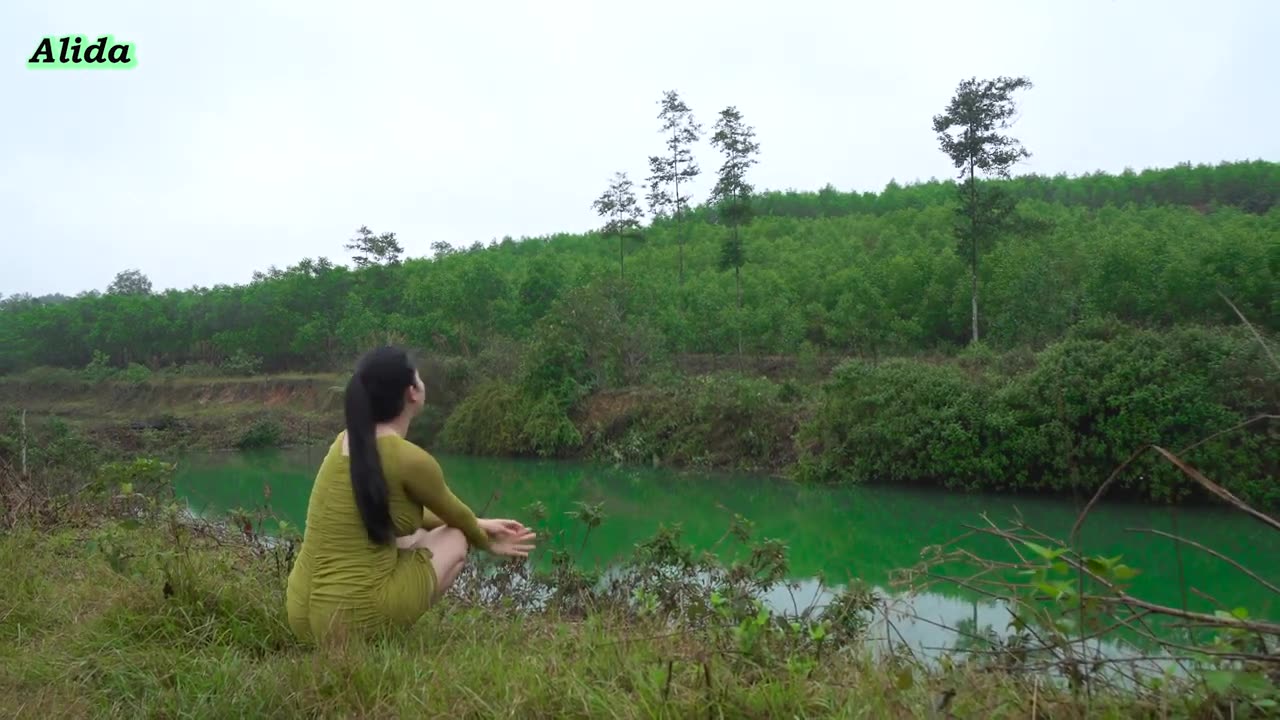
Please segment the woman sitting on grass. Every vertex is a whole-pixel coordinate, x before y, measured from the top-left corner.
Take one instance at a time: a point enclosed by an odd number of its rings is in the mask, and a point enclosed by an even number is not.
[[[470,546],[499,555],[526,558],[535,534],[514,520],[479,519],[451,492],[434,457],[404,438],[411,421],[424,409],[425,385],[404,350],[383,346],[363,356],[345,391],[346,430],[335,439],[321,465],[310,496],[303,540],[287,585],[287,617],[292,630],[301,640],[319,640],[341,627],[344,633],[415,623],[450,586],[462,568]]]

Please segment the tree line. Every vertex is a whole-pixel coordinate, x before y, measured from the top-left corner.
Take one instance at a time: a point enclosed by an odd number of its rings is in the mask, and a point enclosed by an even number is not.
[[[748,178],[761,146],[737,107],[722,109],[708,139],[722,158],[711,193],[696,206],[688,187],[702,173],[694,148],[705,132],[677,92],[663,93],[658,120],[665,150],[649,158],[643,209],[634,182],[620,172],[592,205],[605,221],[598,232],[476,243],[465,249],[434,242],[432,258],[406,258],[397,234],[360,228],[348,244],[354,268],[320,257],[256,273],[250,284],[158,292],[136,268],[119,273],[104,293],[0,299],[0,372],[12,373],[39,366],[258,367],[267,370],[341,368],[360,348],[389,338],[448,355],[473,356],[491,347],[527,343],[573,313],[561,305],[593,293],[618,306],[627,344],[647,343],[650,352],[791,354],[805,352],[874,356],[945,352],[980,340],[999,348],[1046,344],[1082,321],[1107,318],[1146,327],[1237,321],[1220,297],[1225,293],[1262,328],[1280,329],[1280,163],[1254,161],[1080,176],[1011,176],[1011,168],[1030,152],[1005,132],[1015,111],[1013,93],[1032,87],[1026,78],[966,79],[932,122],[940,147],[957,170],[955,179],[887,185],[881,193],[757,191]]]
[[[555,307],[617,283],[617,259],[597,234],[565,235],[495,245],[354,270],[321,258],[260,272],[249,284],[157,292],[90,293],[58,301],[11,297],[0,304],[0,371],[13,372],[37,366],[85,367],[99,350],[115,365],[219,364],[240,353],[260,358],[264,370],[342,368],[359,349],[390,335],[442,354],[473,355],[498,342],[527,342]],[[634,334],[648,333],[657,349],[703,353],[734,353],[740,329],[747,353],[792,354],[806,347],[822,352],[874,356],[945,351],[968,343],[970,312],[965,263],[952,236],[953,208],[942,204],[888,213],[823,217],[768,216],[759,218],[741,235],[755,250],[742,281],[743,312],[738,314],[733,279],[719,270],[721,229],[704,223],[655,227],[627,259],[629,326]],[[1239,322],[1217,293],[1229,295],[1255,323],[1274,332],[1280,328],[1280,211],[1258,216],[1232,207],[1206,213],[1190,207],[1102,208],[1024,201],[1017,213],[1038,226],[1033,236],[993,247],[982,264],[985,315],[983,342],[999,348],[1048,342],[1083,320],[1110,317],[1139,326],[1168,327],[1181,323],[1233,324]],[[686,276],[683,288],[677,279],[679,235],[685,235]]]

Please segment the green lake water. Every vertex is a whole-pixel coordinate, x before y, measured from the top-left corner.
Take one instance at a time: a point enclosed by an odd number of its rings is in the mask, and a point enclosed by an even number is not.
[[[949,541],[965,532],[965,525],[983,525],[982,513],[1001,524],[1020,514],[1025,523],[1054,537],[1066,537],[1084,499],[1072,500],[964,494],[894,487],[815,487],[755,476],[437,455],[450,485],[457,495],[483,515],[530,520],[524,508],[538,500],[547,507],[550,532],[564,531],[556,543],[577,553],[582,540],[582,525],[568,515],[578,502],[601,503],[606,519],[590,536],[580,562],[602,566],[631,553],[636,543],[652,536],[661,524],[680,524],[686,543],[700,550],[736,544],[724,538],[735,512],[754,522],[757,536],[781,539],[788,547],[792,579],[801,585],[800,591],[775,593],[768,602],[789,608],[795,601],[802,607],[821,591],[816,578],[821,575],[829,588],[855,578],[887,591],[891,572],[918,563],[922,547]],[[1173,541],[1126,531],[1130,528],[1153,528],[1181,535],[1227,555],[1272,583],[1280,586],[1280,536],[1238,512],[1215,508],[1171,508],[1103,501],[1087,519],[1081,537],[1086,552],[1123,556],[1125,563],[1142,571],[1133,582],[1133,593],[1150,601],[1211,613],[1216,607],[1192,589],[1214,597],[1228,608],[1245,606],[1254,617],[1280,618],[1276,597],[1240,571],[1194,548],[1183,546],[1180,561]],[[268,485],[271,510],[289,522],[302,527],[313,478],[326,447],[243,453],[220,453],[189,456],[181,460],[175,486],[196,513],[209,517],[237,507],[262,507]],[[1002,630],[1009,619],[1006,611],[958,588],[935,588],[910,598],[913,613],[952,626],[967,619]],[[925,646],[946,641],[929,622],[905,620],[896,627],[909,643]],[[984,538],[965,543],[964,547],[990,554],[1008,551],[998,539]]]

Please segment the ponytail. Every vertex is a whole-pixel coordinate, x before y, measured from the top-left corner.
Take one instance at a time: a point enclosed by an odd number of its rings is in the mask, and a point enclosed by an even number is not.
[[[355,500],[369,539],[376,544],[390,544],[395,537],[390,515],[388,490],[381,466],[376,442],[375,425],[369,392],[358,373],[352,377],[347,386],[345,394],[345,418],[350,457],[351,479]]]

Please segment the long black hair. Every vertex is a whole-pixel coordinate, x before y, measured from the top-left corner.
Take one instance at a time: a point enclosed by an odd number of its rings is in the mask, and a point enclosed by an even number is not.
[[[376,424],[395,419],[404,411],[406,390],[415,384],[416,370],[407,353],[399,348],[387,346],[374,349],[361,358],[345,392],[345,418],[350,457],[351,479],[355,500],[370,540],[378,544],[390,544],[394,539],[394,531],[389,508],[388,489],[383,475],[375,437]]]

